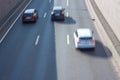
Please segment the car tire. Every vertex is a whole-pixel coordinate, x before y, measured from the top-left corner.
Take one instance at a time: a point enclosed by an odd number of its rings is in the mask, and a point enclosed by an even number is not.
[[[23,24],[26,22],[22,21]]]
[[[95,47],[91,49],[93,50],[94,51],[95,51]]]
[[[65,19],[62,20],[65,21]]]
[[[36,23],[37,20],[36,19],[32,22]]]
[[[54,21],[53,17],[52,19],[51,17],[51,21]]]
[[[37,20],[34,21],[37,22]]]

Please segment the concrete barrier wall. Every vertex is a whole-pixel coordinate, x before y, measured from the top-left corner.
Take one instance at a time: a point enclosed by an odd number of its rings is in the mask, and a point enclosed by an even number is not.
[[[22,3],[20,2],[25,0],[0,0],[0,22],[14,7],[15,9],[16,5],[18,5],[20,3]]]
[[[120,41],[120,35],[119,37],[120,33],[119,35],[120,31],[120,0],[95,0],[95,1],[102,13],[105,18],[110,25],[113,30]]]

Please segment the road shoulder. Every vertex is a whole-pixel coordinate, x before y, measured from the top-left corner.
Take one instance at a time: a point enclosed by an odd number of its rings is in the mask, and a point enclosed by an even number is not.
[[[95,0],[86,0],[86,2],[89,12],[91,16],[91,20],[93,20],[93,22],[97,31],[98,32],[102,42],[105,47],[104,48],[106,52],[107,56],[108,55],[112,54],[112,58],[111,56],[110,61],[112,62],[113,66],[114,67],[116,72],[117,72],[119,77],[120,77],[120,56],[118,52],[119,52],[116,47],[116,45],[120,44],[119,43],[119,39],[118,41],[117,38],[115,34],[111,30],[108,23],[105,21],[105,19],[98,9],[97,7],[96,9],[97,5],[93,2]]]

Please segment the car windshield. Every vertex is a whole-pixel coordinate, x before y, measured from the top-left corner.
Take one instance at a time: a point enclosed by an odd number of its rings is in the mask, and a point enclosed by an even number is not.
[[[54,10],[55,13],[60,13],[62,11],[60,10]]]
[[[91,40],[93,38],[91,37],[80,37],[79,40]]]
[[[24,16],[28,17],[33,15],[31,14],[33,13],[24,13]]]

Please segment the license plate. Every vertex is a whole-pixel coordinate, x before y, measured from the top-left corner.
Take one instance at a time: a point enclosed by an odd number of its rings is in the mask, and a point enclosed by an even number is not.
[[[60,16],[60,14],[56,14],[56,16]]]
[[[31,17],[26,17],[26,19],[31,19]]]
[[[81,43],[86,44],[88,44],[90,42],[86,40],[87,41],[81,41]]]

